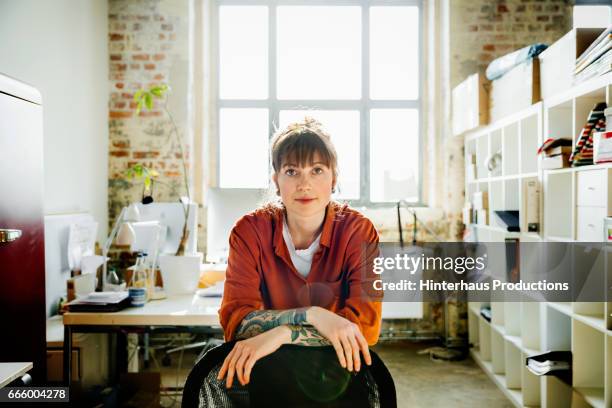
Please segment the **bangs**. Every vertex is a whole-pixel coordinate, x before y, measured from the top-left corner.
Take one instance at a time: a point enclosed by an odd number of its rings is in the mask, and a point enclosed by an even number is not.
[[[294,164],[301,167],[309,165],[313,165],[315,154],[318,153],[321,162],[331,169],[334,169],[334,158],[335,154],[320,136],[315,133],[308,131],[303,132],[288,134],[273,158],[273,164],[277,172],[284,164]]]

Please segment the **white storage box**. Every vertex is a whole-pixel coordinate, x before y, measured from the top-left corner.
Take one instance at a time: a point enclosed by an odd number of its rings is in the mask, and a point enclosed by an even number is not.
[[[571,87],[573,83],[573,73],[575,66],[576,60],[603,31],[605,28],[577,28],[573,29],[553,44],[539,55],[541,75],[541,96],[544,100]]]
[[[513,68],[500,78],[492,81],[490,103],[490,119],[493,123],[509,115],[527,108],[533,104],[540,101],[540,71],[538,58],[536,57]]]
[[[488,124],[489,114],[488,94],[489,82],[485,79],[483,74],[477,73],[469,76],[452,90],[452,127],[453,135],[458,135],[475,128],[481,126]]]

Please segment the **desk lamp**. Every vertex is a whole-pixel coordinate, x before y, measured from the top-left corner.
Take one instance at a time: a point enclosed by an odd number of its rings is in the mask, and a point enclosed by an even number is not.
[[[132,228],[131,223],[138,221],[140,217],[140,213],[136,204],[132,203],[127,207],[123,207],[114,224],[113,228],[104,245],[102,251],[103,260],[104,258],[102,277],[102,291],[106,289],[108,253],[113,241],[117,236],[117,243],[121,245],[130,245],[133,241],[135,237],[134,229]]]
[[[420,223],[438,242],[442,242],[442,240],[424,223],[417,218],[416,212],[413,208],[409,207],[409,203],[404,200],[399,200],[396,204],[399,235],[400,247],[404,249],[404,242],[403,237],[401,216],[400,212],[400,208],[403,206],[412,214],[413,218],[413,226],[412,230],[413,234],[412,245],[416,247],[417,241],[416,237],[417,235],[417,223]]]

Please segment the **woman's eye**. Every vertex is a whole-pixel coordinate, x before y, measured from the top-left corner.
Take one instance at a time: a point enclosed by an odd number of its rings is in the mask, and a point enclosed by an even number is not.
[[[293,169],[287,169],[285,172],[286,175],[290,176],[294,176],[296,173],[297,172]]]
[[[313,171],[315,174],[322,174],[324,172],[322,168],[318,167],[316,168],[314,168]]]

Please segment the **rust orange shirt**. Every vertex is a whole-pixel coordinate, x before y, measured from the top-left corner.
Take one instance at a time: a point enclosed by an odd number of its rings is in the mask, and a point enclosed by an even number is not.
[[[369,345],[375,344],[379,337],[381,318],[381,303],[365,296],[376,276],[372,274],[372,261],[378,254],[378,234],[370,220],[346,204],[340,204],[332,201],[327,207],[322,229],[319,250],[314,254],[310,272],[306,278],[299,274],[292,262],[282,234],[284,212],[283,208],[271,208],[259,209],[242,217],[233,228],[229,239],[230,247],[222,304],[219,313],[226,340],[233,340],[240,324],[246,315],[255,310],[283,310],[311,306],[322,306],[357,324]]]

